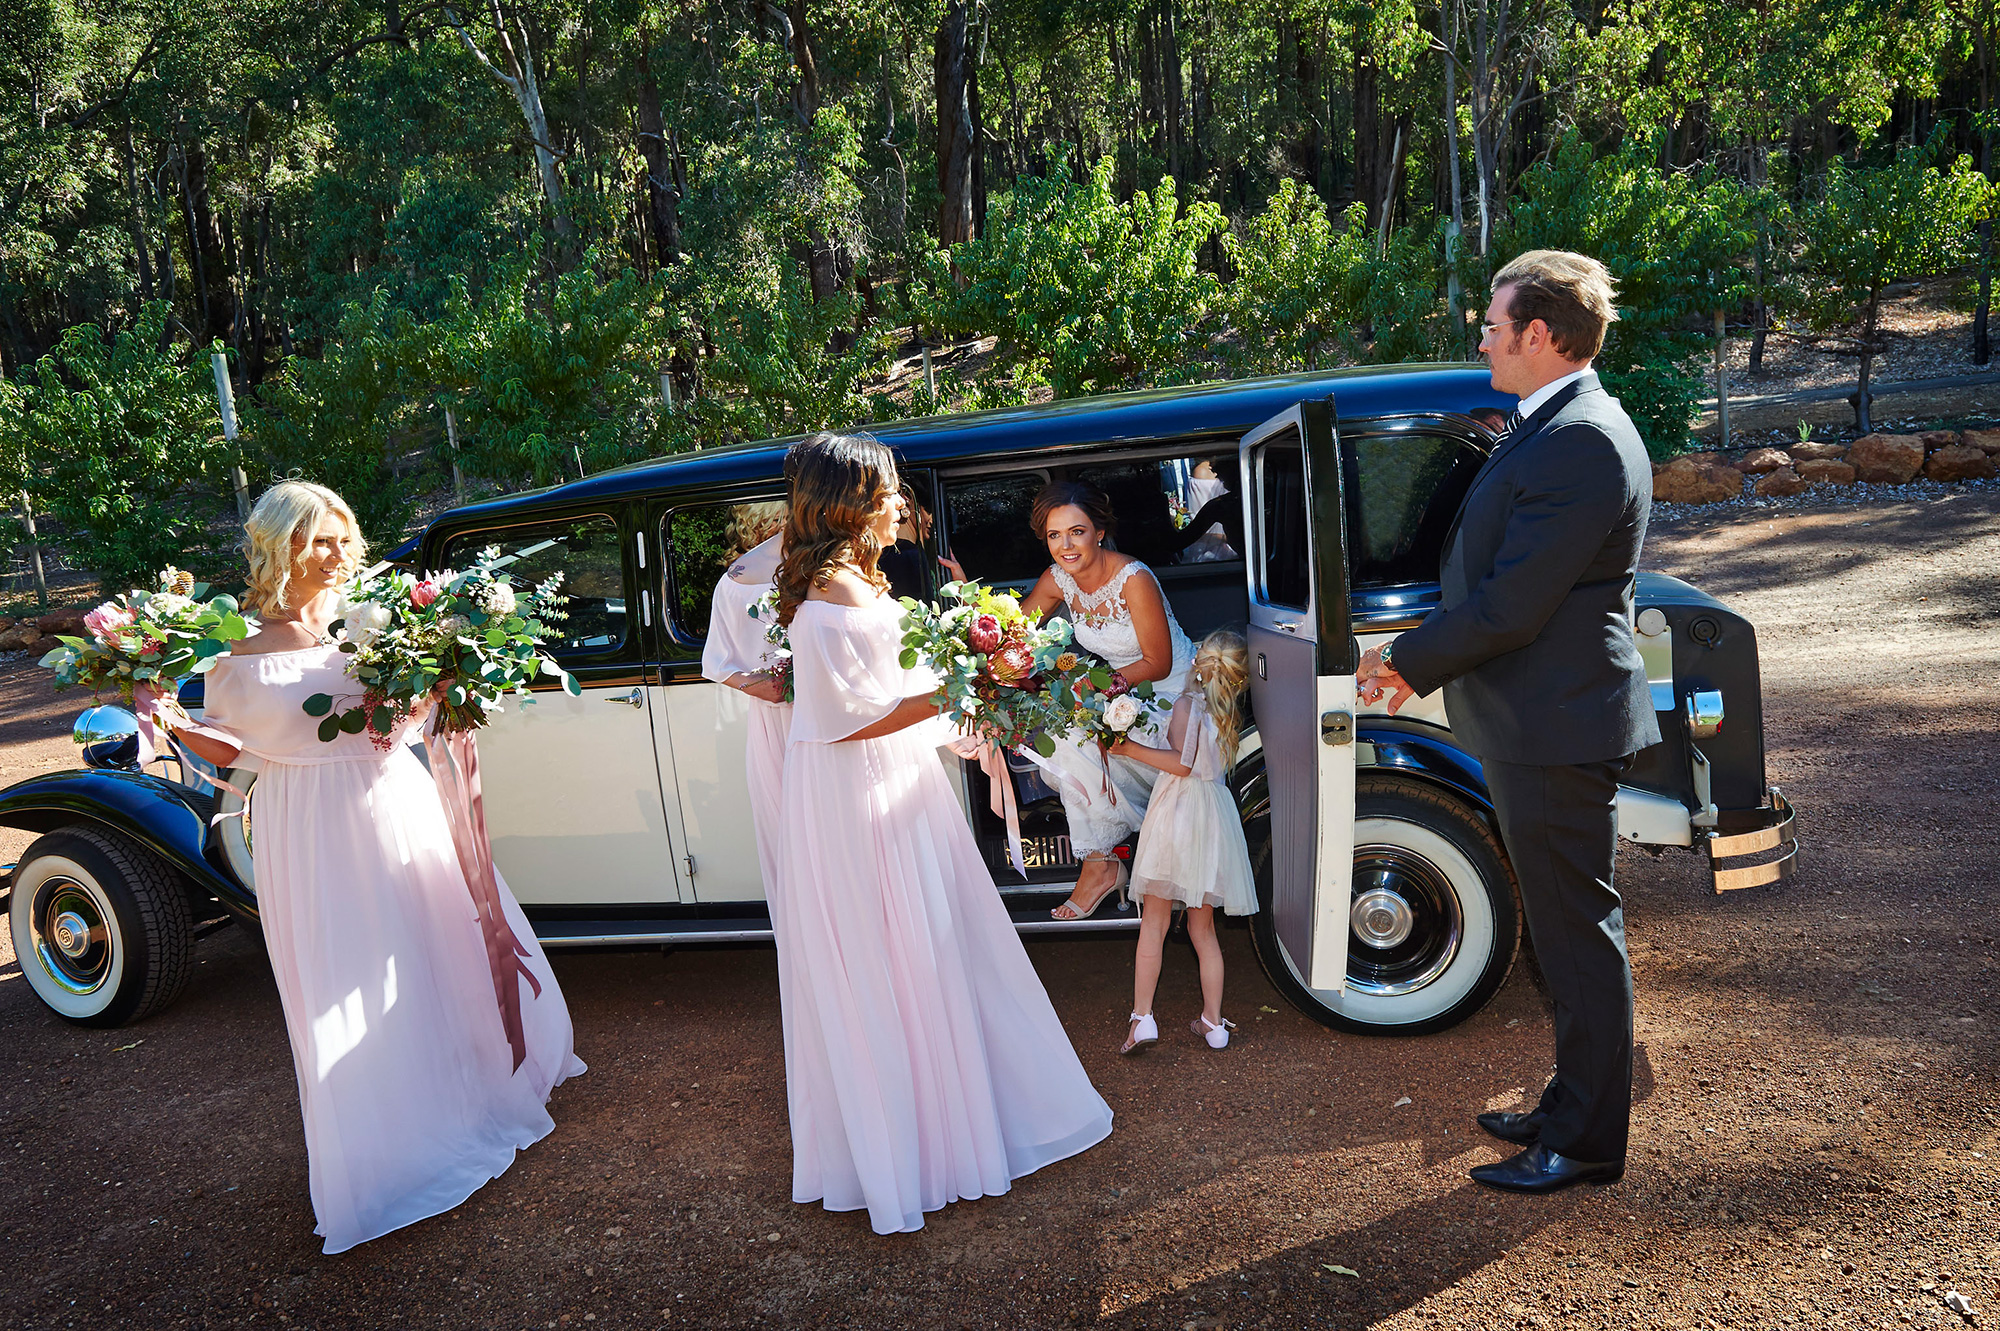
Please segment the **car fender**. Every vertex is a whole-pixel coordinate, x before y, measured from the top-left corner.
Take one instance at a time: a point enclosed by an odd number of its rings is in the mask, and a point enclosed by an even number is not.
[[[1451,792],[1463,799],[1497,830],[1497,824],[1479,761],[1454,743],[1449,732],[1427,722],[1400,719],[1378,714],[1365,714],[1357,718],[1357,769],[1386,772],[1415,779]],[[1261,746],[1254,731],[1244,735],[1235,768],[1235,783],[1240,811],[1247,820],[1264,811],[1268,797]]]
[[[196,892],[214,896],[231,913],[253,921],[256,917],[255,894],[207,856],[211,797],[142,772],[82,769],[41,775],[0,790],[0,824],[41,833],[84,822],[116,831],[147,847],[184,875]]]

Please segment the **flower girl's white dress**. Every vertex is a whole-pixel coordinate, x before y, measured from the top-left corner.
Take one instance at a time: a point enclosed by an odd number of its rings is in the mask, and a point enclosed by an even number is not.
[[[878,1233],[917,1230],[928,1212],[959,1199],[1006,1193],[1014,1179],[1094,1145],[1110,1133],[1112,1112],[1090,1083],[1015,931],[936,752],[944,727],[931,721],[876,740],[845,740],[887,714],[905,697],[930,694],[934,678],[901,668],[900,611],[886,596],[863,608],[808,601],[800,606],[790,627],[796,701],[786,762],[780,895],[795,927],[777,932],[782,972],[800,977],[783,995],[798,1046],[788,1064],[794,1151],[794,1201],[822,1200],[829,1211],[865,1209]]]
[[[311,694],[357,694],[337,647],[222,657],[207,677],[204,722],[226,731],[262,764],[251,793],[257,905],[293,1053],[303,1115],[311,1198],[326,1253],[337,1253],[460,1204],[554,1126],[545,1106],[554,1085],[585,1070],[572,1051],[572,1023],[555,978],[512,893],[499,885],[506,916],[541,987],[540,997],[519,980],[527,1060],[515,1071],[477,918],[433,780],[405,743],[378,750],[365,732],[322,744],[301,705]]]
[[[1186,906],[1217,906],[1230,915],[1252,915],[1259,909],[1241,817],[1229,788],[1216,725],[1202,694],[1190,691],[1176,701],[1166,736],[1169,747],[1192,772],[1186,777],[1162,774],[1154,786],[1131,869],[1131,895],[1161,897]]]

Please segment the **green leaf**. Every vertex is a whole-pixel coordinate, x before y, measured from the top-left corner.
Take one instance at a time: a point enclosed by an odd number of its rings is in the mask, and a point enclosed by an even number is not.
[[[318,738],[323,742],[333,742],[342,731],[341,718],[333,716],[328,716],[320,722],[318,729]]]
[[[301,706],[304,713],[310,716],[325,716],[331,711],[333,703],[331,696],[324,693],[317,693],[308,697]]]
[[[1056,749],[1055,743],[1051,737],[1046,734],[1038,733],[1034,739],[1034,747],[1039,755],[1045,758],[1052,757]]]
[[[1335,1275],[1352,1278],[1359,1278],[1360,1274],[1357,1270],[1341,1265],[1322,1262],[1322,1268]]]
[[[369,723],[377,734],[388,734],[393,727],[395,718],[393,709],[385,704],[378,704],[369,719]]]
[[[905,649],[900,655],[899,659],[901,666],[905,669],[914,669],[919,663],[919,654],[914,650]]]
[[[362,709],[357,707],[348,710],[340,715],[338,723],[340,731],[349,734],[360,734],[366,726],[367,719]]]
[[[446,691],[446,701],[453,707],[464,707],[467,697],[466,691],[461,683],[454,681]]]
[[[563,677],[563,685],[565,692],[574,697],[581,697],[583,691],[581,686],[574,676],[565,673]]]

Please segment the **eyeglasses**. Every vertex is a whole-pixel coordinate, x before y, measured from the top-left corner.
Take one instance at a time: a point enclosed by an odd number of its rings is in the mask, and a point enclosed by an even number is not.
[[[1482,340],[1490,336],[1499,329],[1521,321],[1517,318],[1495,323],[1482,323],[1478,325],[1481,331]]]

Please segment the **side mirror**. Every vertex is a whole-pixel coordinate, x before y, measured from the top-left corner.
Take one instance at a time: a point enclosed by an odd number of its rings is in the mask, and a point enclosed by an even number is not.
[[[97,705],[89,708],[79,715],[73,727],[73,740],[84,748],[83,761],[90,768],[133,770],[137,768],[139,723],[135,715],[124,707],[113,705]]]

